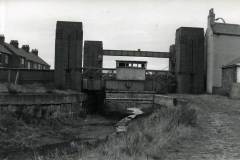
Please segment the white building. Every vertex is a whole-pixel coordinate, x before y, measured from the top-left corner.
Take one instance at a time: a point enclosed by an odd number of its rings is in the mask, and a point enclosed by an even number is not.
[[[207,65],[207,92],[209,93],[213,93],[214,89],[216,89],[220,87],[222,87],[222,67],[228,64],[232,61],[240,57],[240,25],[235,24],[231,24],[225,23],[226,22],[221,18],[215,18],[215,14],[212,8],[209,12],[208,21],[208,27],[206,33],[206,43]],[[221,19],[222,19],[224,23],[217,23],[216,20]]]

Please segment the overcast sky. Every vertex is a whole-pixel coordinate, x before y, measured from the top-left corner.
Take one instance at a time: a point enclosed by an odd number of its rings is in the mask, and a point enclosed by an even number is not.
[[[240,23],[240,0],[0,0],[0,33],[4,34],[7,42],[13,39],[19,40],[20,45],[25,44],[29,44],[31,48],[35,48],[39,49],[39,55],[53,67],[54,62],[55,29],[57,20],[74,21],[78,21],[83,22],[83,28],[84,40],[99,40],[103,41],[104,49],[140,50],[159,51],[168,51],[170,45],[174,43],[176,29],[182,26],[193,27],[202,27],[206,29],[208,11],[211,7],[215,9],[216,17],[223,17],[227,23]],[[148,69],[158,69],[167,68],[168,64],[168,60],[164,59],[155,59],[139,58],[142,60],[149,60]],[[114,67],[114,59],[108,57],[104,57],[104,67]],[[126,59],[124,56],[120,59]],[[114,58],[119,59],[119,57]]]

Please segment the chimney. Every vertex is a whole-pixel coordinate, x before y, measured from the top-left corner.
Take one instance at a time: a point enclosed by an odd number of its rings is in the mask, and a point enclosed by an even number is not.
[[[11,40],[10,43],[10,45],[15,46],[13,47],[18,48],[18,44],[19,46],[18,40]]]
[[[209,11],[208,20],[208,27],[212,27],[210,26],[214,25],[215,21],[215,15],[214,10],[212,7]]]
[[[141,52],[141,49],[137,49],[138,52]]]
[[[30,52],[28,51],[30,50],[29,45],[22,45],[22,49],[26,51],[26,52]]]
[[[2,34],[0,34],[0,44],[4,43],[5,41],[5,36]]]
[[[38,50],[36,49],[32,49],[32,51],[31,52],[37,56],[38,56]]]

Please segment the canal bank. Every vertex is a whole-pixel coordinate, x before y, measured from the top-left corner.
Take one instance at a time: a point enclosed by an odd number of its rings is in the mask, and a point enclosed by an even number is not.
[[[8,117],[1,117],[0,124],[0,135],[1,133],[0,142],[0,159],[8,158],[8,160],[22,160],[29,159],[33,158],[36,153],[42,156],[46,156],[50,155],[56,151],[56,149],[60,153],[65,153],[72,154],[75,150],[74,145],[82,145],[82,144],[91,146],[100,141],[104,140],[109,135],[115,132],[115,125],[118,121],[114,119],[110,119],[97,115],[87,115],[84,117],[80,117],[73,119],[65,118],[67,119],[58,119],[47,121],[42,120],[35,123],[27,123],[23,120],[19,120],[14,116],[8,115]]]
[[[196,120],[197,118],[195,109],[188,105],[185,100],[183,100],[185,104],[179,102],[178,100],[182,101],[182,99],[174,98],[170,96],[161,97],[153,110],[155,111],[148,114],[149,115],[142,114],[134,119],[127,123],[127,130],[110,135],[106,140],[99,144],[94,148],[89,149],[86,147],[83,153],[80,149],[78,153],[71,155],[64,156],[60,156],[63,160],[67,160],[71,159],[75,160],[84,159],[98,160],[115,159],[123,160],[130,159],[151,160],[160,159],[166,156],[168,152],[168,146],[170,146],[180,139],[182,138],[186,138],[195,130]],[[169,106],[161,105],[163,102],[169,104]]]
[[[130,96],[130,100],[127,96],[124,100],[124,97],[119,101],[115,101],[115,98],[111,99],[107,99],[108,104],[112,100],[116,103],[122,103],[125,107],[113,112],[104,103],[104,97],[102,93],[89,95],[91,94],[89,92],[87,96],[83,93],[67,93],[63,94],[37,93],[31,94],[27,93],[23,94],[3,94],[0,96],[1,120],[1,124],[0,131],[1,137],[0,141],[1,145],[1,158],[15,159],[19,158],[24,159],[35,156],[36,153],[45,156],[52,153],[56,150],[62,154],[71,154],[78,151],[76,146],[89,146],[96,147],[99,143],[103,143],[109,139],[109,137],[113,137],[121,124],[122,127],[128,128],[128,124],[134,119],[136,115],[130,115],[129,110],[133,106],[137,107],[135,110],[145,113],[141,115],[151,114],[156,109],[161,108],[161,106],[174,106],[177,101],[173,98],[166,96],[150,94],[125,93],[121,93],[121,95]],[[103,117],[98,114],[90,115],[91,112],[99,113],[99,109],[104,111],[108,117]],[[144,97],[148,101],[147,105],[142,104],[138,106],[139,103],[141,103],[140,99]],[[120,121],[124,116],[129,120],[125,123],[121,123],[125,120]],[[95,101],[96,101],[101,102],[99,105]],[[136,94],[139,98],[135,98]]]

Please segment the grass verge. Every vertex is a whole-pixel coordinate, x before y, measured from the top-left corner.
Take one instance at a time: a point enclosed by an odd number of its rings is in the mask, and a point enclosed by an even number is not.
[[[61,157],[62,160],[86,160],[90,159],[107,160],[140,160],[161,159],[165,159],[168,153],[172,149],[171,144],[178,142],[185,138],[190,137],[192,132],[194,128],[197,124],[197,117],[196,110],[187,104],[186,106],[168,107],[159,107],[150,115],[146,117],[139,118],[130,123],[127,133],[116,134],[108,137],[106,141],[98,145],[94,148],[89,149],[83,146],[79,147],[79,154],[72,156]],[[59,159],[59,157],[55,160]]]

